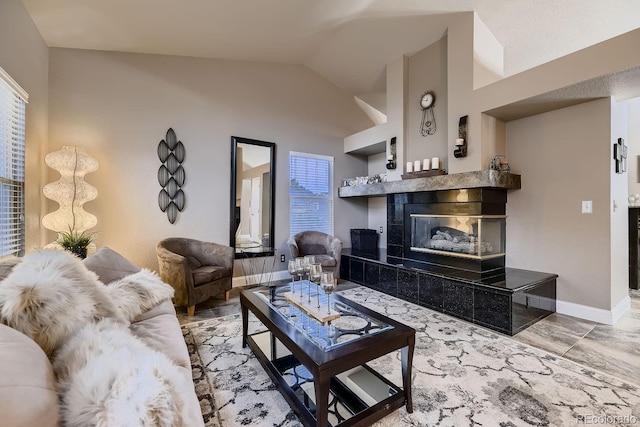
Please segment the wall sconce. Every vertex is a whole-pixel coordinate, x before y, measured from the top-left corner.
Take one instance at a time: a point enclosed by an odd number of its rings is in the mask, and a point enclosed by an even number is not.
[[[467,120],[468,116],[464,116],[459,119],[458,137],[456,140],[456,147],[454,151],[454,157],[459,158],[466,157],[467,153]]]
[[[50,167],[60,173],[60,179],[43,187],[43,194],[48,198],[57,202],[60,206],[57,210],[46,215],[42,219],[42,224],[45,228],[59,233],[64,232],[74,232],[81,233],[97,225],[97,218],[83,209],[83,204],[96,198],[98,193],[96,188],[86,183],[83,177],[88,173],[95,172],[98,168],[98,161],[87,154],[84,149],[72,146],[63,146],[61,150],[47,154],[44,162]]]
[[[396,137],[392,137],[390,141],[389,148],[389,153],[387,156],[387,161],[386,166],[385,164],[387,170],[391,170],[396,169]]]

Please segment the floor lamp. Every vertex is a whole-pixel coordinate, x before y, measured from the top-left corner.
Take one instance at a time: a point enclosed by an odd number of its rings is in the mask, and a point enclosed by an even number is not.
[[[97,189],[84,181],[84,176],[88,173],[95,172],[98,168],[98,161],[86,153],[84,149],[73,146],[63,146],[61,150],[50,153],[45,156],[45,163],[50,167],[60,173],[60,178],[56,181],[43,186],[43,194],[48,198],[57,202],[59,206],[57,210],[46,215],[42,219],[42,223],[45,228],[60,233],[68,232],[81,233],[97,225],[97,218],[83,209],[84,203],[95,199],[98,193]],[[88,251],[95,251],[95,246],[92,242]],[[46,247],[60,247],[55,242]]]

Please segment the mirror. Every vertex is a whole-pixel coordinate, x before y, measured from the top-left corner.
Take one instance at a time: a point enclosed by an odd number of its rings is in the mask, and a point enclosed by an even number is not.
[[[270,256],[274,254],[273,248],[275,201],[274,193],[275,185],[275,143],[237,137],[231,137],[231,177],[230,246],[236,248],[236,258],[263,256]]]

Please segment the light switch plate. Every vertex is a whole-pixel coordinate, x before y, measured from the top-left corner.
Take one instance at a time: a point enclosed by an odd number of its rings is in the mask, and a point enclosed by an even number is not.
[[[593,211],[592,201],[582,201],[582,213],[585,214],[591,214]]]

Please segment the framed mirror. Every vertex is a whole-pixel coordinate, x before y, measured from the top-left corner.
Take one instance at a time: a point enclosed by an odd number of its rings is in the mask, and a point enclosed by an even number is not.
[[[275,143],[268,142],[232,136],[231,141],[231,149],[230,234],[230,246],[236,248],[236,258],[263,256],[271,256],[275,253],[273,249],[275,206]]]

